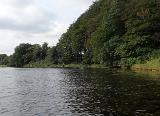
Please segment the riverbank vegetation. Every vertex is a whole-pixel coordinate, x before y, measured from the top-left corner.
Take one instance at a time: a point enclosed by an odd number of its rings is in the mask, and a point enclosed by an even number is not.
[[[37,44],[32,45],[30,44],[21,44],[15,48],[14,54],[8,57],[6,62],[9,66],[18,67],[46,67],[61,66],[73,64],[77,65],[81,64],[86,65],[90,65],[94,64],[112,67],[119,67],[121,66],[129,68],[136,64],[149,66],[153,66],[160,67],[160,61],[159,63],[160,53],[160,2],[157,0],[99,0],[95,2],[94,1],[93,5],[72,24],[70,26],[66,33],[63,34],[59,40],[56,46],[50,47],[45,42],[42,46]],[[0,65],[4,65],[3,64],[0,60]]]
[[[9,61],[8,57],[9,58],[6,54],[0,54],[0,67],[6,67],[8,65]]]

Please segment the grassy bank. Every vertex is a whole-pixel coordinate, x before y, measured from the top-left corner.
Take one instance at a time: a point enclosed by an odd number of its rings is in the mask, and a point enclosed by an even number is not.
[[[87,65],[83,64],[68,64],[63,66],[66,68],[108,68],[106,66],[98,64]]]
[[[37,62],[32,62],[24,66],[24,68],[81,68],[79,69],[88,68],[108,68],[107,66],[98,64],[84,65],[86,64],[54,64],[50,62],[44,61],[39,61]],[[152,60],[145,62],[147,63],[141,64],[136,64],[131,67],[131,70],[137,71],[154,72],[160,72],[160,59],[152,59]],[[121,69],[127,69],[127,67],[121,67]],[[6,66],[2,66],[2,64],[0,67],[4,67]]]
[[[40,61],[38,62],[33,62],[28,64],[23,67],[26,68],[108,68],[104,65],[96,64],[89,65],[81,64],[53,64],[49,62],[44,61]]]
[[[145,62],[147,63],[141,64],[137,64],[133,65],[131,69],[133,70],[137,70],[148,71],[160,72],[160,59],[152,59],[152,60]]]

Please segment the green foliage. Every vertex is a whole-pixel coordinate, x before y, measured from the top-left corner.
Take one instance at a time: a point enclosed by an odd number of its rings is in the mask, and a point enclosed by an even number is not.
[[[10,57],[10,65],[20,67],[31,63],[37,62],[37,63],[45,61],[46,62],[41,64],[82,64],[97,64],[111,66],[115,66],[120,65],[130,67],[136,63],[144,63],[152,57],[157,58],[159,53],[160,45],[160,2],[157,0],[96,0],[90,8],[77,19],[77,21],[72,24],[67,31],[67,32],[62,35],[57,45],[51,48],[49,48],[47,43],[45,43],[41,46],[36,44],[34,45],[26,44],[22,44],[15,49],[15,53]]]
[[[155,51],[154,49],[150,55],[150,59],[155,59],[160,58],[160,49],[156,49]]]
[[[83,64],[92,64],[92,52],[89,50],[88,50],[84,53],[83,58]]]
[[[43,60],[42,59],[42,49],[40,45],[36,44],[32,46],[33,52],[32,60],[36,62],[37,61]]]
[[[129,69],[135,64],[137,59],[135,58],[122,58],[121,61],[121,65],[124,66],[125,66]]]
[[[9,63],[9,59],[7,55],[5,54],[0,54],[0,65],[7,65]]]
[[[58,54],[57,47],[54,46],[54,47],[48,49],[47,54],[46,60],[54,64],[58,64]]]
[[[39,60],[41,61],[31,62],[29,63],[24,65],[23,67],[30,68],[44,68],[51,67],[52,64],[48,61],[44,60]]]
[[[57,49],[59,56],[58,62],[60,63],[64,63],[67,64],[72,63],[70,62],[74,59],[72,59],[73,55],[72,46],[71,48],[71,43],[70,34],[66,33],[67,34],[63,34],[60,39],[58,44],[57,45]]]
[[[160,59],[158,58],[156,59],[152,59],[148,61],[147,61],[144,63],[142,63],[138,64],[138,63],[132,66],[134,67],[131,68],[135,69],[137,68],[140,69],[145,69],[143,70],[151,69],[155,69],[156,70],[160,68]]]
[[[11,64],[16,67],[22,67],[24,65],[29,63],[32,59],[32,53],[31,55],[32,51],[32,48],[31,50],[32,45],[28,44],[21,44],[15,48],[15,52],[12,57],[12,58],[11,62],[12,60]]]
[[[25,65],[29,64],[31,62],[36,62],[40,61],[45,60],[45,59],[47,56],[47,52],[49,48],[48,49],[48,45],[49,44],[45,43],[41,46],[37,44],[32,45],[27,43],[28,44],[21,44],[15,48],[15,50],[14,54],[9,57],[9,66],[19,67],[23,67]]]

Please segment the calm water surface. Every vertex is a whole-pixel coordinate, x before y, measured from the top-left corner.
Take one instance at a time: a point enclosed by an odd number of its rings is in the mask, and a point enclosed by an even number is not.
[[[106,69],[87,69],[83,70],[77,69],[29,69],[7,68],[0,68],[0,116],[160,116],[160,78],[149,77],[148,75],[142,75],[131,72],[114,71],[110,71]]]

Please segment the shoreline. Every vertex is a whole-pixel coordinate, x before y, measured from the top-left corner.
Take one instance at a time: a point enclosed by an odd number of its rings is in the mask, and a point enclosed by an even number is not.
[[[36,66],[32,65],[28,65],[21,67],[12,67],[15,68],[74,68],[78,69],[93,68],[108,69],[119,69],[123,70],[124,69],[136,72],[143,72],[150,73],[155,72],[160,73],[160,67],[139,67],[135,65],[133,66],[129,69],[128,69],[125,67],[118,68],[114,67],[116,68],[108,67],[103,65],[97,64],[88,65],[80,64],[67,64],[69,65],[60,64],[56,65],[52,64],[50,65],[41,65],[37,66],[36,64]],[[5,68],[9,66],[4,65],[0,65],[0,68]]]
[[[77,68],[81,69],[88,68],[100,68],[104,69],[105,68],[110,68],[108,67],[103,65],[95,64],[90,65],[78,64],[70,64],[64,65],[66,64],[60,64],[56,65],[52,64],[53,65],[41,65],[37,66],[36,64],[36,66],[32,65],[27,65],[21,68]]]
[[[130,70],[136,71],[140,71],[153,72],[160,72],[160,68],[133,68]]]

